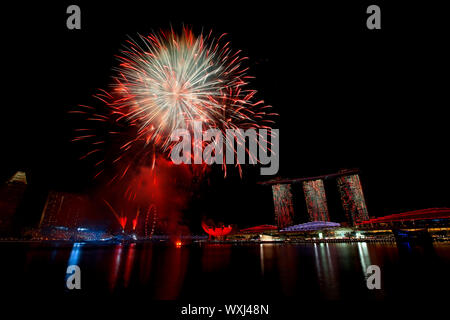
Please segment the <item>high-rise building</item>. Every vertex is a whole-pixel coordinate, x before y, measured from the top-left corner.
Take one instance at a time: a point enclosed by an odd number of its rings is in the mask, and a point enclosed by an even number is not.
[[[337,183],[341,196],[342,204],[348,220],[352,225],[354,225],[359,222],[365,221],[369,219],[368,213],[360,180],[358,174],[352,174],[350,175],[342,175],[337,178]]]
[[[275,214],[275,218],[278,228],[280,229],[284,228],[293,224],[294,211],[291,188],[291,184],[273,184],[272,187],[274,203]]]
[[[8,234],[12,233],[13,229],[14,217],[16,212],[19,205],[23,199],[25,191],[27,187],[27,181],[25,172],[21,171],[17,171],[5,184],[0,187],[0,235]]]
[[[358,223],[369,219],[362,188],[357,169],[341,170],[336,173],[312,177],[298,178],[287,178],[285,179],[277,178],[260,183],[266,185],[271,185],[273,194],[276,223],[280,229],[292,225],[294,216],[293,197],[291,186],[293,184],[302,183],[308,215],[310,221],[330,221],[327,200],[324,185],[324,180],[328,180],[332,178],[336,178],[338,189],[340,193],[342,205],[348,220],[352,226]]]
[[[86,210],[86,197],[81,195],[65,192],[50,191],[47,198],[42,214],[39,226],[44,228],[47,227],[62,226],[72,228],[79,226],[80,218],[83,214],[83,211]]]
[[[309,216],[309,221],[330,221],[327,204],[326,194],[325,193],[324,184],[322,179],[318,179],[314,180],[309,180],[303,181],[303,189],[305,197],[307,209]]]

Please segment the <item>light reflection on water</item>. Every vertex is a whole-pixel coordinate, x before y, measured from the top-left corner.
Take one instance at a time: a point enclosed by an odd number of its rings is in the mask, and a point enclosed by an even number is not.
[[[83,247],[83,243],[74,243],[73,246],[70,256],[68,260],[68,266],[73,265],[78,265],[80,259],[81,249],[82,245]],[[56,253],[54,252],[52,256],[54,258]]]
[[[360,298],[379,299],[405,293],[416,294],[433,291],[433,277],[439,278],[439,285],[443,285],[442,279],[449,280],[446,276],[450,260],[450,244],[437,244],[431,248],[362,242],[358,243],[330,243],[296,244],[265,243],[261,244],[194,244],[178,247],[168,244],[137,243],[107,244],[98,245],[85,243],[63,244],[23,244],[20,250],[10,248],[17,259],[9,259],[7,267],[25,283],[33,283],[33,287],[53,291],[62,291],[61,281],[68,265],[79,265],[82,271],[82,289],[89,293],[130,294],[142,294],[152,299],[172,299],[193,297],[208,298],[232,295],[246,297],[278,297],[289,296],[329,299],[347,299]],[[380,265],[382,272],[382,290],[368,291],[365,281],[367,267],[373,264]],[[411,276],[416,278],[415,285],[410,285]],[[0,245],[0,253],[5,253],[6,248]]]
[[[363,242],[359,242],[357,243],[358,247],[358,251],[361,263],[362,270],[365,271],[371,265],[370,256],[368,250],[367,243]]]
[[[111,264],[110,273],[111,271],[110,276],[109,287],[111,291],[113,291],[116,285],[118,277],[122,258],[123,246],[122,244],[119,244],[115,246],[114,251],[113,259]]]

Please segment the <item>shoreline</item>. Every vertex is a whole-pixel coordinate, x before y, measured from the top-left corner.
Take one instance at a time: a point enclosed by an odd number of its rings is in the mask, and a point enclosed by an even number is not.
[[[269,241],[245,240],[194,240],[185,242],[180,246],[188,245],[193,243],[202,244],[290,244],[321,243],[399,243],[394,239],[313,239],[309,240]],[[77,243],[81,243],[101,245],[107,245],[125,243],[171,243],[171,240],[154,240],[150,239],[146,240],[108,240],[104,241],[100,240],[68,240],[62,239],[40,240],[14,239],[16,240],[0,240],[0,244],[5,243],[43,243],[41,244],[62,243],[70,244]],[[450,239],[433,239],[431,243],[446,243],[450,242]],[[419,241],[410,241],[410,243],[423,243]]]

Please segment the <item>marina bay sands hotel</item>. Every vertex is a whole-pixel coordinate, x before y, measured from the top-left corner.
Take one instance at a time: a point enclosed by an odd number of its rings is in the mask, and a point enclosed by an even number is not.
[[[324,185],[324,180],[335,179],[340,195],[343,207],[349,223],[354,226],[355,224],[369,219],[368,213],[359,176],[359,170],[342,170],[337,173],[313,177],[290,179],[275,179],[259,183],[263,185],[271,185],[273,194],[275,220],[279,229],[284,228],[293,224],[294,210],[292,188],[292,184],[301,184],[302,186],[305,198],[307,211],[310,221],[330,221],[327,202]]]

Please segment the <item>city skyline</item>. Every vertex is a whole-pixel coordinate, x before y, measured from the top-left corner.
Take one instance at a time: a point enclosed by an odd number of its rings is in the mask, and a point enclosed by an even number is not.
[[[449,137],[447,109],[448,35],[447,10],[435,4],[336,1],[291,3],[212,2],[132,1],[116,3],[110,1],[42,3],[9,3],[4,5],[3,72],[6,83],[0,127],[0,241],[1,307],[13,300],[22,305],[12,313],[30,312],[32,317],[59,318],[80,311],[87,318],[145,317],[158,319],[225,318],[292,319],[313,312],[317,317],[410,318],[420,308],[432,315],[448,301],[450,242],[450,172],[446,152]]]

